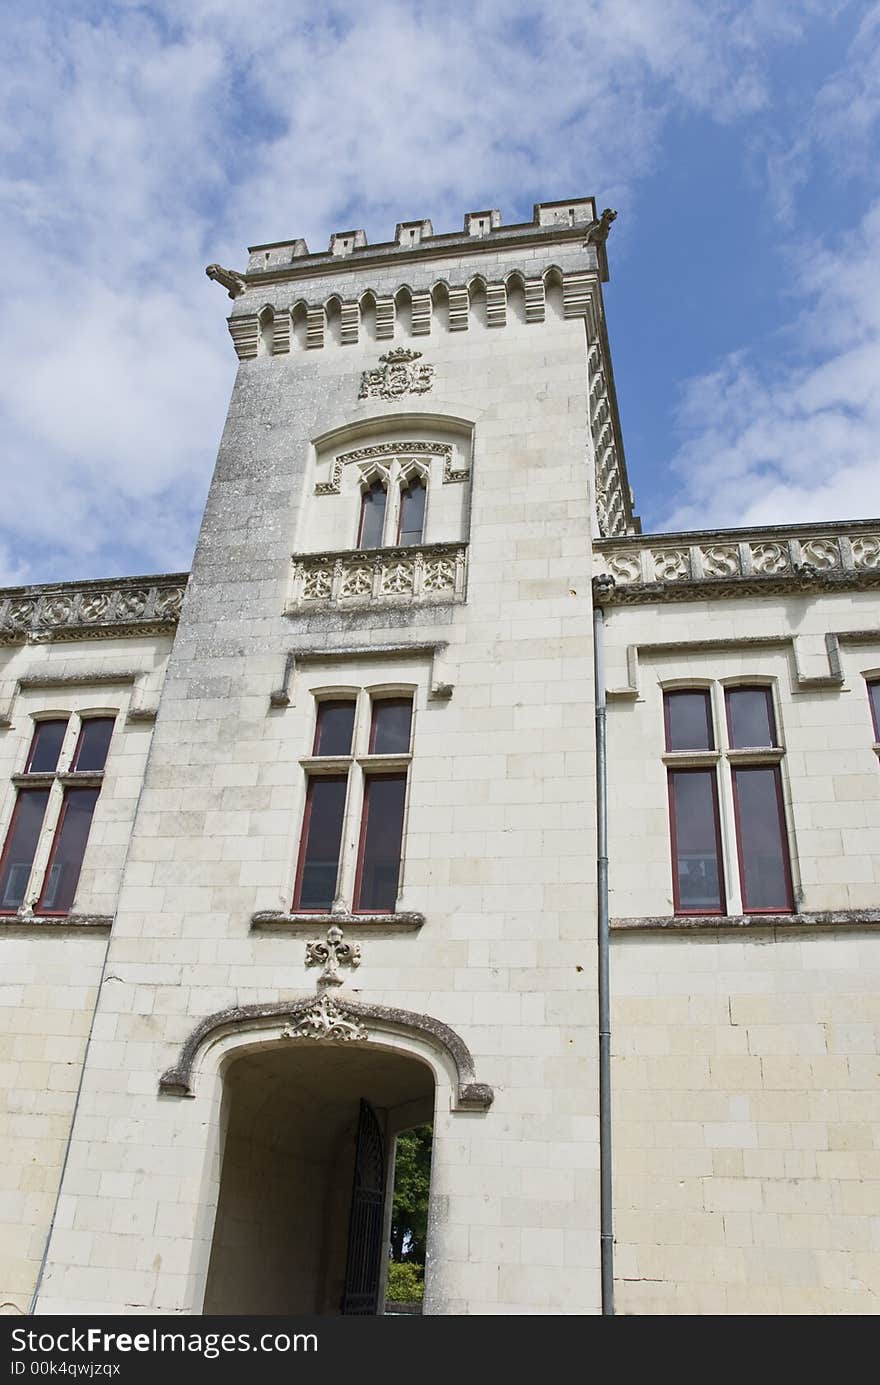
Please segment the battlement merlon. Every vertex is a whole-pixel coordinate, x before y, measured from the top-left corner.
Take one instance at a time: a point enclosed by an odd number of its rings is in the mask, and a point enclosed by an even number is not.
[[[250,247],[247,269],[242,277],[245,289],[350,271],[356,265],[364,270],[427,260],[437,261],[495,254],[498,250],[581,243],[594,261],[592,267],[603,281],[609,280],[605,240],[613,213],[597,214],[595,198],[589,197],[534,204],[533,221],[503,226],[499,210],[493,209],[466,213],[462,232],[435,234],[429,219],[397,223],[394,240],[370,246],[362,229],[333,233],[327,251],[312,253],[301,238]]]

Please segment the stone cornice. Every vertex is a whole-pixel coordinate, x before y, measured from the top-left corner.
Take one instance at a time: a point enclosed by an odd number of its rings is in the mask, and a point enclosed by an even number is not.
[[[600,605],[706,600],[795,593],[816,595],[837,590],[871,589],[880,586],[880,519],[731,530],[712,530],[595,540],[596,571],[593,580],[594,600]]]
[[[117,638],[171,632],[176,627],[188,578],[186,573],[69,582],[0,589],[0,645]]]

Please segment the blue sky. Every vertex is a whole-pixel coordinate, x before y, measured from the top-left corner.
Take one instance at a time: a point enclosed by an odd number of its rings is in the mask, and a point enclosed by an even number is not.
[[[880,516],[880,4],[840,0],[545,0],[538,5],[515,0],[372,0],[370,6],[309,0],[158,0],[152,3],[38,2],[6,15],[7,64],[0,152],[6,213],[0,227],[5,277],[0,396],[6,459],[0,516],[0,584],[188,567],[236,364],[223,321],[229,302],[202,273],[209,260],[241,267],[246,244],[302,236],[319,251],[334,230],[363,226],[372,242],[390,238],[397,220],[431,217],[436,231],[458,229],[466,210],[497,205],[508,222],[529,218],[533,202],[589,193],[620,212],[609,243],[612,278],[606,300],[630,476],[646,529]]]

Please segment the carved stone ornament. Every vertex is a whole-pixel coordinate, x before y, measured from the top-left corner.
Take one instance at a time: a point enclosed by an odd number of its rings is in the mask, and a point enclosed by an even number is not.
[[[327,992],[318,997],[306,1011],[300,1014],[297,1020],[284,1028],[281,1037],[288,1039],[329,1039],[340,1042],[365,1041],[368,1037],[367,1030],[358,1020],[355,1015],[334,999]]]
[[[205,272],[208,278],[219,283],[227,289],[228,297],[233,300],[246,291],[247,286],[243,276],[234,271],[226,269],[215,263],[207,265]]]
[[[306,943],[305,961],[308,967],[319,965],[324,968],[317,982],[319,987],[336,986],[343,984],[343,979],[339,972],[340,966],[359,967],[361,960],[360,944],[345,942],[342,929],[333,923],[328,929],[325,940],[313,940]]]
[[[25,596],[20,589],[0,590],[0,644],[18,643],[25,639],[35,644],[57,639],[72,640],[112,638],[125,633],[158,633],[177,624],[185,590],[186,574],[170,574],[154,579],[154,584],[143,586],[129,578],[107,585],[86,582],[30,588]]]
[[[421,357],[422,353],[405,348],[399,348],[380,357],[381,367],[362,372],[359,399],[374,397],[390,400],[408,393],[423,394],[431,390],[433,384],[434,366],[426,364],[415,364]]]
[[[607,239],[612,224],[617,217],[617,211],[607,207],[602,212],[599,218],[590,223],[586,230],[585,244],[596,243],[604,243]]]

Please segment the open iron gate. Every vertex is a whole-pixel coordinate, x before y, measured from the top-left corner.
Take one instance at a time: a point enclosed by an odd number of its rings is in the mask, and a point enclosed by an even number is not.
[[[378,1310],[378,1298],[382,1263],[386,1169],[383,1137],[375,1112],[366,1101],[360,1100],[353,1191],[349,1227],[345,1282],[341,1310],[343,1315],[375,1315]]]

